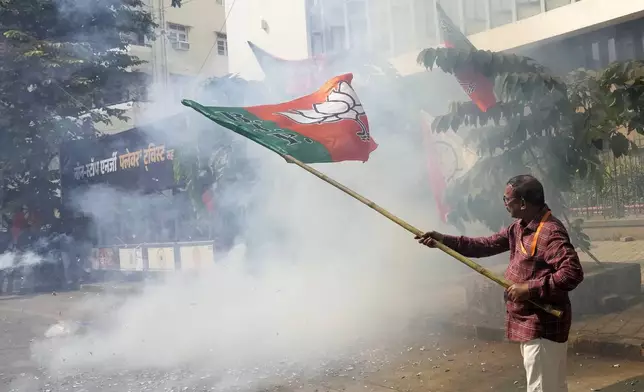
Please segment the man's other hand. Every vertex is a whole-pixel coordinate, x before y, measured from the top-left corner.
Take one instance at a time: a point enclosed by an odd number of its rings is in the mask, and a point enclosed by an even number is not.
[[[510,301],[517,302],[521,302],[525,301],[529,299],[529,288],[528,283],[515,283],[506,289],[507,297]]]
[[[420,236],[416,236],[415,238],[419,243],[427,246],[432,248],[436,247],[436,242],[443,242],[444,235],[440,233],[433,231],[432,232],[428,232]]]

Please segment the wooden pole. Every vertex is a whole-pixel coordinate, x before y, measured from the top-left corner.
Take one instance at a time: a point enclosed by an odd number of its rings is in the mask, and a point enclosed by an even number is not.
[[[282,154],[282,157],[288,162],[296,165],[356,199],[410,232],[417,236],[423,235],[424,232],[401,219],[383,208],[374,202],[366,198],[340,183],[334,180],[310,166],[289,155]],[[487,269],[468,258],[439,242],[436,242],[436,247],[470,268],[505,288],[510,287],[513,283],[501,277],[498,277]],[[562,311],[551,307],[553,306],[540,304],[530,301],[534,305],[548,313],[557,317],[562,317]]]

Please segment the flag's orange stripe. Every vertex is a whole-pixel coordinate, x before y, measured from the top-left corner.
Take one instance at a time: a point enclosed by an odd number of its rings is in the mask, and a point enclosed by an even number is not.
[[[367,160],[371,151],[376,150],[377,144],[372,140],[365,142],[359,139],[356,133],[360,131],[360,126],[354,121],[346,120],[333,123],[315,124],[299,124],[278,113],[288,111],[294,108],[301,109],[311,109],[313,105],[325,102],[330,92],[342,81],[351,82],[352,74],[346,74],[329,80],[317,91],[312,94],[281,104],[249,107],[245,109],[263,120],[274,122],[279,126],[291,130],[322,144],[330,154],[333,161],[339,161],[353,159]],[[360,120],[368,126],[368,119],[363,115]]]

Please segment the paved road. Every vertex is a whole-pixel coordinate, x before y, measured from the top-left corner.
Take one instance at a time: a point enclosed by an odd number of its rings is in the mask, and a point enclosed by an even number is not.
[[[414,341],[400,342],[397,346],[366,361],[328,365],[317,373],[303,377],[296,372],[266,379],[262,384],[247,388],[235,383],[234,391],[257,390],[317,392],[349,391],[362,392],[421,392],[452,391],[475,392],[484,391],[515,392],[525,389],[518,350],[515,345],[499,343],[494,344],[451,338],[434,332],[415,337]],[[85,310],[74,307],[89,297],[100,300],[100,294],[63,293],[56,295],[44,295],[29,297],[0,298],[0,391],[30,392],[41,391],[57,392],[194,391],[222,390],[221,379],[209,374],[206,369],[179,369],[169,372],[156,369],[132,372],[105,372],[99,366],[91,371],[71,376],[55,376],[38,367],[31,354],[32,343],[43,339],[45,331],[60,320],[81,319],[87,316]],[[619,392],[644,391],[644,363],[623,361],[607,358],[595,358],[571,353],[569,373],[570,392],[586,392],[590,391]]]

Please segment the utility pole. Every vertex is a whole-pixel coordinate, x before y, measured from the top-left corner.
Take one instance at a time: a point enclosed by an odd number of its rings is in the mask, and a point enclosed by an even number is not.
[[[169,74],[168,76],[167,35],[166,33],[167,27],[165,19],[165,11],[164,0],[157,0],[159,33],[156,37],[153,47],[154,47],[153,54],[153,63],[154,83],[160,87],[161,91],[165,91],[168,85]]]

